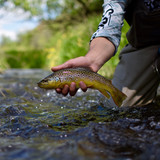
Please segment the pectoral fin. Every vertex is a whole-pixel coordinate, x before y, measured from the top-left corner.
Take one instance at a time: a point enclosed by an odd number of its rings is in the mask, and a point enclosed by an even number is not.
[[[102,92],[101,93],[109,99],[110,97],[110,96],[105,89],[102,89],[98,91]]]

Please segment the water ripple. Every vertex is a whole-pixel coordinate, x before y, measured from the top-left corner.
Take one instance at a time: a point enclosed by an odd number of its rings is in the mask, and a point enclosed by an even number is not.
[[[10,159],[21,160],[29,160],[27,159],[42,160],[69,160],[120,160],[130,160],[155,159],[159,159],[160,149],[160,110],[159,99],[157,99],[157,104],[151,104],[147,106],[128,108],[130,107],[118,108],[114,107],[106,98],[97,91],[89,89],[85,94],[80,89],[75,97],[68,96],[64,97],[51,90],[46,91],[46,90],[38,88],[36,84],[39,80],[48,74],[48,71],[38,70],[10,70],[0,76],[0,148],[0,155],[1,159],[10,160]]]

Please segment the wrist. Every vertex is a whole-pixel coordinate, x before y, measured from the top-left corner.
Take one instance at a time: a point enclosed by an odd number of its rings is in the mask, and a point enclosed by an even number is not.
[[[93,70],[93,71],[97,72],[103,65],[106,62],[113,56],[115,51],[115,47],[112,42],[111,42],[107,39],[103,37],[99,37],[94,39],[93,39],[91,43],[90,44],[90,48],[88,52],[85,57],[88,59],[90,66]]]

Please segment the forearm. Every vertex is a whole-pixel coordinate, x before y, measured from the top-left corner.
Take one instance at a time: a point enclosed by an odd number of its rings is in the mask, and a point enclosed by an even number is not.
[[[121,29],[123,25],[124,14],[125,12],[125,8],[127,1],[128,0],[104,0],[104,2],[103,6],[104,10],[101,22],[99,23],[98,30],[92,35],[91,40],[92,40],[97,37],[105,37],[112,42],[115,46],[116,50],[115,52],[116,52],[120,42],[121,34]]]
[[[94,39],[93,39],[91,43],[90,44],[90,48],[88,52],[85,57],[89,60],[91,65],[90,65],[93,70],[93,71],[97,72],[103,65],[106,62],[113,56],[115,51],[115,47],[112,42],[111,42],[106,38],[102,37],[98,37]]]
[[[91,67],[93,71],[97,72],[102,66],[102,65],[110,59],[115,53],[116,52],[119,45],[121,34],[121,29],[123,22],[124,9],[127,2],[127,0],[118,0],[120,1],[114,0],[104,0],[104,6],[103,4],[104,10],[104,11],[101,22],[100,23],[98,29],[92,36],[90,45],[90,49],[86,56],[86,57],[91,65],[89,66]]]

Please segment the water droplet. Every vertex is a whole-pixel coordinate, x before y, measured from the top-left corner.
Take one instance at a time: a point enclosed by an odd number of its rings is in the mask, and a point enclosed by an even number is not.
[[[10,117],[11,122],[13,119],[14,121],[14,117]]]
[[[50,92],[48,92],[47,94],[48,98],[50,96]]]
[[[12,145],[7,146],[10,148],[12,148]]]
[[[39,89],[37,88],[39,87],[34,87],[35,90]]]

